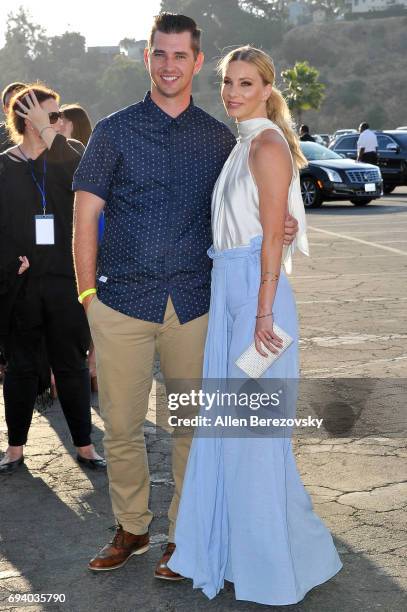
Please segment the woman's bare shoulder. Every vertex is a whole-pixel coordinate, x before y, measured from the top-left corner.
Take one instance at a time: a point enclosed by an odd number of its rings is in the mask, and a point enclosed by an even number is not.
[[[283,136],[276,129],[266,129],[253,139],[251,150],[251,159],[254,164],[262,166],[275,163],[279,164],[282,163],[291,164],[291,159],[288,145]]]

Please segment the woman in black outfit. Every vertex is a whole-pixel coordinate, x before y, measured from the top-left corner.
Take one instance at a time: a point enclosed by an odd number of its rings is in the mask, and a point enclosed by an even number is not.
[[[7,364],[3,387],[9,446],[0,464],[0,473],[11,472],[23,463],[23,446],[26,442],[38,389],[41,356],[44,340],[49,361],[54,373],[60,402],[77,451],[77,460],[88,467],[105,469],[106,463],[96,452],[91,442],[90,388],[86,357],[90,342],[90,332],[84,311],[77,299],[71,246],[73,207],[72,177],[83,151],[83,144],[68,139],[59,133],[62,124],[58,94],[45,86],[34,85],[17,93],[11,102],[8,114],[8,128],[16,145],[0,155],[0,324]]]

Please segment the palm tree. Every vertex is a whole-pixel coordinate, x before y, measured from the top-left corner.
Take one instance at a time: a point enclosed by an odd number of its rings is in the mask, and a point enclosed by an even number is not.
[[[286,98],[290,109],[300,125],[302,122],[302,115],[305,110],[318,110],[325,96],[324,92],[325,88],[324,84],[319,82],[319,71],[314,67],[309,65],[307,61],[297,62],[293,67],[283,71],[281,75],[287,86],[284,94]]]

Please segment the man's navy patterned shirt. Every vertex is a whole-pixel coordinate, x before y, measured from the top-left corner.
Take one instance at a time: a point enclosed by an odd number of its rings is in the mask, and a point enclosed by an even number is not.
[[[180,322],[185,323],[206,313],[209,309],[211,261],[207,255],[207,250],[211,244],[211,192],[223,165],[237,141],[228,128],[191,102],[187,109],[176,118],[170,117],[155,104],[148,93],[143,101],[119,111],[100,121],[96,126],[74,177],[73,189],[92,193],[105,200],[105,229],[98,256],[98,297],[106,305],[127,315],[147,321],[162,323],[168,299],[170,295]]]

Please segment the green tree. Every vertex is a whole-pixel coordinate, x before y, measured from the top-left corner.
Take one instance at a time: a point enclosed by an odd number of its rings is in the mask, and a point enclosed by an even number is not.
[[[16,13],[9,13],[7,20],[5,37],[6,41],[6,46],[13,46],[16,51],[25,58],[34,59],[44,53],[48,45],[48,40],[44,28],[41,26],[32,22],[30,16],[21,5]]]
[[[124,49],[128,51],[129,48],[136,43],[136,39],[135,38],[131,38],[125,37],[124,39],[120,40],[119,45],[119,47]]]
[[[346,12],[348,3],[347,0],[323,0],[322,2],[319,0],[311,0],[311,4],[315,5],[319,5],[326,10],[329,17],[337,17],[342,15]]]
[[[325,96],[324,91],[326,86],[319,81],[319,71],[314,67],[309,65],[307,61],[297,62],[293,67],[282,71],[281,75],[287,87],[284,93],[290,109],[293,113],[299,123],[302,123],[302,116],[303,112],[311,109],[318,110]]]
[[[281,22],[287,19],[288,15],[288,2],[285,0],[244,0],[241,4],[243,9],[263,19],[270,21],[279,21]]]
[[[285,28],[278,19],[264,18],[262,13],[253,6],[259,2],[243,2],[239,0],[192,0],[161,0],[161,11],[177,12],[193,17],[203,31],[203,49],[209,61],[214,58],[218,58],[225,51],[234,46],[238,46],[250,43],[268,48],[281,41]],[[272,12],[268,12],[269,18]]]
[[[105,70],[99,83],[101,99],[99,106],[99,110],[102,115],[107,114],[136,102],[142,98],[149,85],[149,78],[144,66],[141,62],[134,60],[122,55],[115,57],[114,61]]]
[[[61,35],[50,38],[49,43],[50,52],[54,61],[63,64],[71,63],[73,61],[83,59],[86,52],[85,45],[86,41],[84,36],[77,32],[69,32],[67,31]]]
[[[5,45],[0,51],[1,80],[5,84],[9,82],[18,80],[27,81],[32,79],[33,67],[41,62],[46,62],[49,54],[48,40],[46,36],[45,31],[41,26],[32,22],[28,13],[21,6],[16,13],[9,13],[6,24]]]

